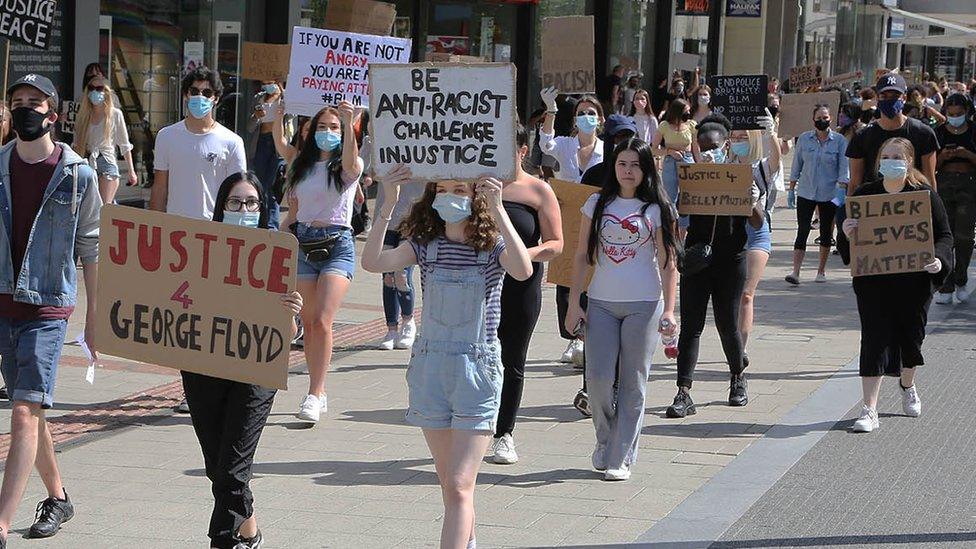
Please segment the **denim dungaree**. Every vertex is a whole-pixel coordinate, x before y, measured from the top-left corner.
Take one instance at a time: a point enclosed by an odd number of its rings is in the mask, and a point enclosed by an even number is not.
[[[479,252],[476,265],[455,269],[437,266],[438,239],[426,244],[425,278],[421,330],[413,349],[406,376],[409,390],[409,407],[405,418],[411,424],[425,428],[495,431],[502,383],[502,370],[499,343],[493,333],[490,342],[486,327],[486,268],[489,263],[489,252]]]

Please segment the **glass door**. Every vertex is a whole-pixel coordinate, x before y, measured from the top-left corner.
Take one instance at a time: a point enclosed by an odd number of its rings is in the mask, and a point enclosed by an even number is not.
[[[216,109],[215,117],[218,122],[237,134],[238,128],[237,124],[238,118],[237,108],[241,91],[239,87],[241,38],[241,23],[237,21],[215,21],[215,31],[214,66],[220,76],[223,86],[223,95]]]

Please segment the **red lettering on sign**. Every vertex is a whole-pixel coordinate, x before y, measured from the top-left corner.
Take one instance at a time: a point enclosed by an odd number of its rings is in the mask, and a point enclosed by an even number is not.
[[[117,219],[112,219],[112,225],[118,228],[118,241],[116,246],[109,248],[109,255],[112,262],[118,265],[125,265],[127,258],[127,231],[135,227],[134,222]]]
[[[292,257],[292,251],[286,248],[275,246],[273,249],[267,284],[268,291],[275,293],[286,293],[288,288],[283,279],[290,274],[290,269],[285,266],[284,262]]]
[[[175,301],[183,305],[183,309],[187,309],[194,302],[186,293],[189,287],[189,281],[184,281],[174,293],[171,297],[171,300]]]
[[[262,243],[254,247],[249,254],[248,259],[248,283],[254,288],[258,289],[263,288],[265,284],[264,281],[258,278],[254,274],[254,268],[257,257],[260,253],[268,247]]]
[[[155,226],[150,228],[146,225],[139,225],[138,250],[138,255],[140,264],[145,271],[154,272],[159,269],[161,261],[161,227]],[[151,241],[149,238],[149,231],[151,228],[152,236]]]
[[[201,278],[209,278],[209,268],[210,248],[210,244],[216,241],[218,237],[216,235],[203,233],[196,233],[193,237],[203,242],[203,247],[201,271]]]
[[[170,242],[173,249],[178,254],[180,262],[178,263],[170,263],[170,270],[175,273],[183,270],[186,266],[188,262],[188,256],[186,248],[182,243],[182,239],[187,235],[187,231],[173,231],[170,235]]]
[[[224,283],[238,286],[242,286],[242,281],[238,273],[239,269],[239,263],[240,251],[246,242],[244,240],[236,238],[227,238],[227,243],[231,249],[231,256],[230,261],[229,274],[223,278]]]

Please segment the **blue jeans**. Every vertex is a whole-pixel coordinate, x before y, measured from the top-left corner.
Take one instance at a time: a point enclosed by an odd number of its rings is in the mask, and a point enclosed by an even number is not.
[[[394,278],[394,282],[388,286],[384,280],[383,291],[383,303],[386,322],[388,326],[396,327],[401,317],[412,317],[414,308],[413,266],[412,265],[401,271],[406,279],[406,289],[401,290],[396,286],[395,279],[396,273],[384,273],[384,277],[389,276]],[[402,242],[402,237],[397,231],[388,230],[384,237],[384,246],[395,248]]]
[[[331,252],[329,258],[323,261],[310,261],[299,251],[297,275],[299,279],[316,279],[322,275],[331,274],[345,277],[351,281],[355,270],[355,246],[350,228],[343,227],[312,227],[300,222],[297,226],[295,235],[300,242],[306,242],[320,240],[334,234],[340,235]]]
[[[679,186],[677,170],[677,161],[669,155],[665,155],[663,160],[662,173],[662,181],[671,201],[676,216],[677,214],[677,205]],[[680,216],[678,219],[679,227],[686,228],[690,225],[690,221],[688,216]],[[685,152],[683,162],[690,163],[694,162],[694,158],[691,152]]]
[[[267,198],[266,202],[269,216],[269,228],[278,230],[280,219],[280,207],[274,196],[274,184],[283,161],[279,156],[274,146],[272,133],[263,133],[259,135],[254,157],[254,170],[262,184],[263,189]]]
[[[67,328],[67,320],[14,320],[0,317],[0,369],[11,400],[39,404],[45,409],[51,408],[58,367]]]

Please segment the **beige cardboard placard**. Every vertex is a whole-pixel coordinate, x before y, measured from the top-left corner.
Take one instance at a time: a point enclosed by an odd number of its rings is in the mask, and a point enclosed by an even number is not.
[[[570,287],[572,283],[574,256],[577,250],[582,213],[580,209],[590,196],[600,190],[596,187],[554,179],[550,179],[549,183],[555,193],[560,207],[564,244],[562,254],[551,260],[548,264],[547,281],[561,286]],[[583,289],[588,286],[593,270],[590,266]]]
[[[251,42],[243,42],[241,72],[242,78],[256,80],[273,80],[284,81],[288,75],[291,48],[290,44],[270,44]]]
[[[595,93],[596,89],[595,75],[594,16],[544,17],[542,36],[542,87],[554,86],[562,93],[572,94]]]
[[[752,212],[752,191],[753,177],[751,164],[729,164],[679,163],[677,167],[679,181],[678,208],[680,215],[709,215],[750,216]]]
[[[390,36],[396,17],[396,9],[393,4],[372,0],[329,0],[326,9],[325,28],[344,31],[381,36]]]
[[[858,224],[851,240],[851,272],[853,277],[873,275],[919,272],[935,258],[930,195],[927,191],[847,197],[846,204],[848,218],[858,219]]]
[[[106,354],[217,377],[286,390],[292,316],[282,305],[280,295],[296,288],[297,240],[289,233],[243,227],[122,206],[106,205],[101,210],[96,339],[99,351]]]
[[[862,71],[858,70],[859,71],[850,72],[825,78],[822,85],[826,87],[827,86],[837,85],[856,81],[861,79],[863,75]]]
[[[836,129],[839,108],[841,95],[839,91],[829,92],[785,94],[780,98],[780,112],[778,133],[779,137],[786,138],[796,137],[807,131],[813,130],[813,114],[815,106],[823,104],[827,105],[831,114],[831,128]]]
[[[802,93],[802,91],[812,86],[820,86],[823,81],[823,75],[822,66],[818,64],[813,64],[794,67],[790,68],[789,78],[790,90],[793,92]]]

